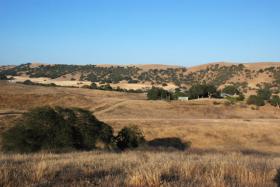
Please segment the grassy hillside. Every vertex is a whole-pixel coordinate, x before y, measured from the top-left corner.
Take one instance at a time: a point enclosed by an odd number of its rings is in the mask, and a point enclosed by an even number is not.
[[[147,101],[144,93],[131,93],[73,88],[37,86],[11,83],[7,81],[0,81],[0,134],[14,125],[14,121],[20,117],[22,113],[31,108],[45,105],[69,107],[80,107],[92,111],[97,118],[112,126],[115,133],[125,126],[136,125],[143,130],[145,137],[148,141],[159,138],[175,137],[180,138],[183,142],[192,141],[192,147],[186,151],[164,150],[149,150],[141,148],[133,151],[126,151],[121,153],[100,151],[84,152],[73,152],[58,154],[40,152],[35,154],[7,154],[0,152],[0,186],[134,186],[215,186],[219,187],[236,186],[276,186],[273,180],[276,174],[276,169],[280,167],[280,147],[279,132],[280,112],[278,108],[268,105],[259,108],[246,105],[241,103],[232,105],[226,105],[223,99],[202,99],[185,102],[181,101]]]
[[[25,77],[25,79],[32,78],[42,78],[59,81],[70,81],[95,82],[100,84],[109,83],[124,87],[129,87],[129,84],[141,85],[139,88],[155,85],[166,85],[168,86],[173,85],[176,87],[168,87],[166,88],[184,87],[188,87],[194,84],[206,82],[222,88],[226,84],[237,84],[246,92],[256,88],[259,85],[267,83],[276,89],[279,89],[280,83],[280,63],[265,63],[245,64],[213,63],[189,68],[173,66],[153,65],[131,65],[127,66],[93,65],[55,65],[33,64],[24,64],[17,66],[9,66],[0,68],[0,74],[15,76]]]
[[[253,150],[263,152],[274,152],[279,153],[280,148],[279,135],[280,128],[279,123],[280,112],[278,108],[268,105],[263,107],[257,108],[242,104],[230,105],[223,104],[223,100],[211,100],[203,99],[186,102],[176,101],[169,102],[163,101],[152,101],[146,100],[145,94],[129,93],[106,91],[84,89],[56,87],[30,86],[26,85],[3,82],[2,80],[0,92],[0,124],[2,131],[11,125],[11,121],[28,109],[38,106],[47,105],[69,107],[78,107],[88,109],[93,112],[97,118],[113,126],[116,131],[126,125],[137,125],[142,128],[148,140],[165,137],[179,137],[185,141],[192,140],[194,148],[205,149],[232,150],[242,151]]]

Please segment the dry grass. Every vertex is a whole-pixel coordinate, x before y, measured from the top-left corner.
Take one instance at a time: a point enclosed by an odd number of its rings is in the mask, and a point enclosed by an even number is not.
[[[214,104],[210,101],[182,102],[147,101],[144,94],[132,94],[116,92],[68,88],[32,86],[17,84],[8,84],[0,81],[0,132],[10,126],[20,113],[33,107],[45,105],[58,105],[66,107],[79,107],[88,109],[93,111],[97,118],[113,126],[115,132],[127,125],[137,125],[142,128],[147,140],[166,137],[178,137],[185,141],[191,140],[193,148],[187,152],[151,152],[139,151],[122,153],[92,152],[57,154],[50,154],[42,153],[27,155],[9,155],[0,153],[0,186],[92,186],[96,185],[103,186],[207,186],[212,187],[235,186],[275,186],[272,180],[276,172],[276,168],[280,167],[280,142],[279,135],[280,129],[279,122],[280,110],[274,107],[268,106],[255,110],[243,105],[226,106],[222,104]]]
[[[225,106],[223,103],[214,105],[214,101],[204,100],[186,102],[176,101],[172,102],[158,101],[151,101],[145,100],[145,94],[140,94],[126,93],[85,89],[35,86],[29,86],[18,84],[8,84],[0,81],[0,132],[9,126],[17,115],[1,115],[1,113],[12,112],[20,112],[37,106],[48,105],[57,105],[67,107],[79,107],[91,110],[97,118],[113,126],[115,131],[126,125],[137,125],[144,130],[145,135],[148,140],[156,138],[171,137],[178,137],[186,141],[191,140],[194,148],[207,149],[214,149],[231,151],[250,150],[271,153],[280,153],[280,142],[279,135],[280,129],[279,122],[280,111],[278,108],[269,106],[261,107],[257,110],[252,110],[250,106],[242,105]]]
[[[122,120],[118,119],[116,120],[106,120],[107,123],[114,127],[115,131],[116,131],[125,126],[132,125],[138,125],[144,132],[146,139],[151,140],[155,138],[170,137],[178,137],[185,141],[191,141],[194,148],[207,149],[215,149],[223,151],[245,151],[249,150],[270,153],[280,153],[280,142],[279,135],[280,129],[279,120],[259,119],[248,120],[238,119],[188,119],[158,120],[140,120],[132,119]]]
[[[200,155],[183,152],[148,152],[134,151],[136,152],[117,153],[95,152],[74,153],[62,154],[58,155],[41,153],[32,155],[0,155],[0,186],[92,186],[96,185],[101,186],[207,186],[212,187],[235,186],[277,186],[271,181],[276,173],[276,168],[280,166],[280,157],[269,157],[253,155],[245,156],[237,153],[225,154],[206,154]]]

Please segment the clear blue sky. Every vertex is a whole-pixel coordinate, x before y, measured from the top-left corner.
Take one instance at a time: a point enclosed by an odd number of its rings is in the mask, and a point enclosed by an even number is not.
[[[0,64],[19,64],[34,61],[49,63],[90,64],[128,64],[149,63],[172,64],[189,66],[199,64],[217,61],[250,62],[261,61],[280,61],[280,0],[275,0],[0,0]]]

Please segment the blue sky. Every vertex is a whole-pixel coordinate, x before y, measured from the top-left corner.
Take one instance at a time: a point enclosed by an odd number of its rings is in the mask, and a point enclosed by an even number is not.
[[[246,62],[267,61],[280,61],[280,0],[275,0],[0,0],[0,64],[18,64],[35,61],[47,63],[82,64],[145,64],[149,63],[166,64],[172,64],[188,66],[218,61]]]

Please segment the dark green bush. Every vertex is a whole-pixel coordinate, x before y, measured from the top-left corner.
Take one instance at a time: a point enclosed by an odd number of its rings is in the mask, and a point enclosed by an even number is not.
[[[262,100],[264,99],[260,97],[255,95],[251,95],[247,100],[247,104],[250,104],[258,106],[264,106],[265,104],[264,100]]]
[[[272,94],[272,90],[271,92],[270,88],[266,87],[264,88],[262,88],[257,91],[257,96],[263,99],[264,100],[269,100]]]
[[[153,87],[149,90],[148,89],[147,98],[150,100],[173,100],[174,98],[173,94],[170,92],[161,88]]]
[[[0,74],[0,80],[8,80],[7,76],[3,74]]]
[[[96,148],[96,143],[100,141],[107,145],[110,145],[113,135],[113,131],[111,127],[98,120],[88,111],[76,108],[72,109],[57,107],[38,107],[24,114],[17,122],[14,126],[3,133],[3,150],[8,151],[24,153],[40,151],[40,150],[57,151],[61,151],[74,149],[81,150],[88,150]]]
[[[245,97],[243,93],[239,93],[239,95],[237,99],[238,101],[242,101],[246,98]]]
[[[118,134],[115,139],[117,147],[121,150],[129,149],[137,147],[145,142],[145,139],[142,131],[136,126],[133,126],[129,127],[124,127]]]
[[[96,83],[92,82],[90,86],[89,85],[90,89],[97,89],[98,88]]]
[[[111,84],[107,84],[99,86],[99,88],[97,89],[103,90],[107,90],[111,91],[114,89],[109,85]]]
[[[23,83],[23,84],[28,85],[34,85],[34,83],[30,80],[25,80]]]
[[[236,86],[230,85],[229,86],[225,86],[225,88],[221,91],[224,93],[232,95],[237,94],[238,96],[240,92]]]
[[[274,106],[280,106],[280,97],[277,95],[273,95],[270,101],[270,104]]]
[[[138,80],[128,80],[128,83],[138,83]]]
[[[274,181],[277,185],[277,187],[280,187],[280,167],[277,171],[275,178],[274,176]]]
[[[219,95],[219,94],[216,87],[214,85],[202,84],[197,84],[195,85],[194,85],[190,88],[188,92],[190,99],[194,99],[206,97],[218,97]]]

